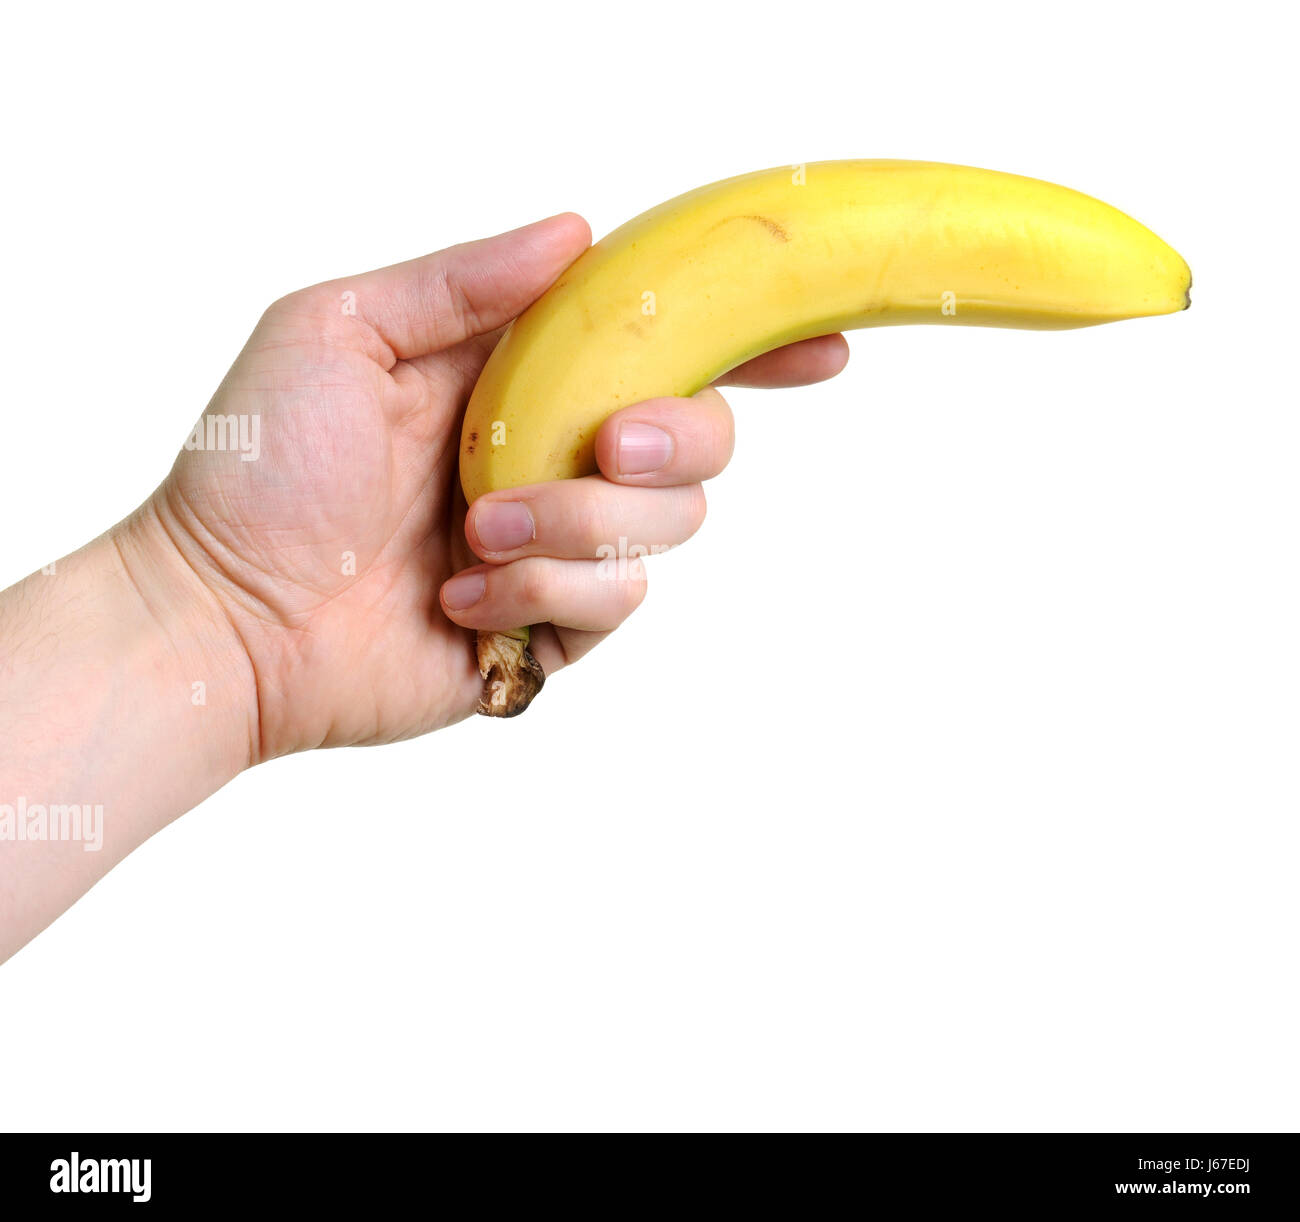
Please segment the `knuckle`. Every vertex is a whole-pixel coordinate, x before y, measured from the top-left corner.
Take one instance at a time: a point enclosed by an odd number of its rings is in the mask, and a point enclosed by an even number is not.
[[[576,539],[580,539],[583,549],[596,554],[599,548],[611,541],[610,533],[615,517],[606,489],[594,480],[567,481],[576,485],[568,495],[573,498],[568,510],[571,515],[568,522]]]
[[[613,504],[594,502],[584,520],[587,524],[587,542],[590,552],[598,557],[606,555],[611,551],[618,553],[620,538],[627,533],[625,528],[620,530],[619,516]]]
[[[337,320],[344,317],[339,311],[339,303],[330,296],[331,290],[326,286],[320,285],[294,291],[275,300],[264,310],[256,330],[273,342],[293,341],[326,344],[337,331]]]
[[[684,498],[683,513],[685,537],[689,537],[698,531],[706,518],[707,510],[707,498],[702,485],[696,484],[684,489]]]
[[[735,441],[734,419],[728,408],[716,423],[711,440],[710,452],[714,459],[713,466],[719,471],[726,466],[734,453]]]
[[[624,616],[630,614],[640,607],[646,596],[648,589],[647,576],[644,564],[639,558],[629,562],[627,578],[619,584]]]
[[[727,430],[723,437],[719,453],[720,461],[718,465],[719,470],[725,468],[733,457],[735,449],[735,431],[733,423]]]
[[[477,333],[483,329],[480,313],[460,277],[450,265],[448,258],[444,257],[431,266],[425,292],[431,316],[440,320],[439,331],[456,335]]]
[[[551,589],[551,583],[547,566],[541,564],[522,561],[518,578],[518,597],[525,607],[535,609],[544,606]]]
[[[319,287],[314,286],[290,292],[272,302],[264,312],[264,319],[276,322],[289,321],[306,317],[314,317],[321,311],[322,295]]]

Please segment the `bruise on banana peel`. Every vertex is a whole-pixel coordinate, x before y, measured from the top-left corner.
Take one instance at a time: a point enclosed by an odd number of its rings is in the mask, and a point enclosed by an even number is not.
[[[526,628],[512,632],[478,631],[476,639],[476,648],[478,668],[484,684],[477,711],[482,715],[493,717],[513,717],[524,711],[542,688],[546,675],[529,648],[530,630]]]
[[[1184,260],[1152,231],[1106,203],[1052,183],[965,166],[898,160],[856,160],[783,166],[705,186],[644,213],[585,251],[550,289],[512,323],[484,366],[470,399],[463,428],[459,474],[467,503],[487,492],[596,473],[593,441],[604,418],[622,406],[663,396],[692,396],[730,369],[762,353],[802,339],[856,328],[916,324],[1057,330],[1180,311],[1188,305],[1191,274]],[[526,646],[526,631],[503,644],[498,633],[480,636],[479,662],[487,683],[481,711],[497,717],[520,713],[541,685],[541,671]]]

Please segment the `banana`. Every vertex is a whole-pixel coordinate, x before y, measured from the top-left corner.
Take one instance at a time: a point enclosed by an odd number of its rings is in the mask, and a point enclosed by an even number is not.
[[[1026,177],[962,166],[899,160],[850,160],[778,168],[735,177],[689,192],[640,215],[591,247],[507,331],[487,362],[468,404],[462,432],[460,474],[468,503],[486,492],[595,473],[594,438],[605,417],[621,407],[653,397],[693,395],[730,369],[770,349],[814,336],[872,326],[919,324],[1061,329],[1181,311],[1190,304],[1191,275],[1184,260],[1155,234],[1117,209],[1073,190]],[[541,674],[522,631],[479,634],[479,660],[486,686],[480,712],[507,717],[523,710],[541,685]]]

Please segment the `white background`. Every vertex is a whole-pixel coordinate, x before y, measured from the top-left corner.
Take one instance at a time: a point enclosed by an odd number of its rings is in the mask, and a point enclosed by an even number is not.
[[[2,585],[68,552],[127,513],[153,488],[265,305],[292,289],[575,208],[601,233],[678,191],[752,168],[837,157],[898,156],[979,164],[1065,183],[1107,200],[1154,227],[1194,268],[1194,308],[1186,314],[1063,334],[909,328],[857,334],[847,375],[807,391],[730,393],[741,422],[733,467],[711,486],[711,519],[689,546],[652,562],[650,599],[633,620],[513,724],[474,720],[419,742],[285,759],[248,774],[151,841],[0,971],[0,1126],[8,1128],[408,1128],[1294,1129],[1300,1122],[1296,959],[1300,677],[1292,88],[1277,6],[709,5],[687,4],[24,6],[7,15],[0,76],[4,110]],[[707,697],[719,679],[736,694],[730,710]]]

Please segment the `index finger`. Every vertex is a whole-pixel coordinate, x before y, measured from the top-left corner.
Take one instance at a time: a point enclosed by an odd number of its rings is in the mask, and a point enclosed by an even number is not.
[[[849,345],[842,334],[831,334],[801,341],[769,351],[733,369],[715,381],[714,385],[771,388],[793,387],[812,384],[829,379],[842,371],[849,359]]]

